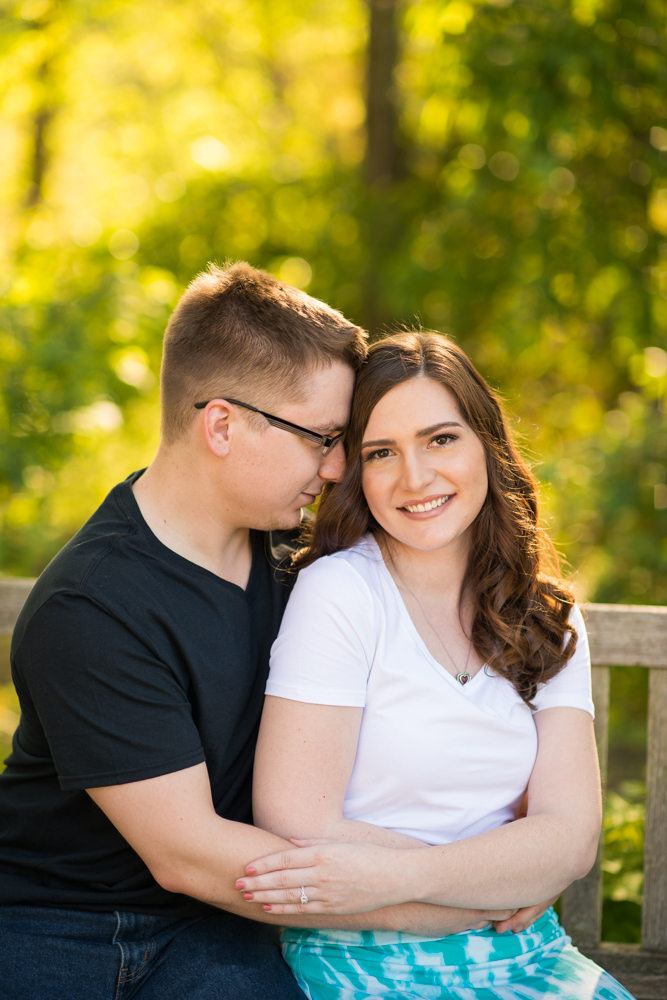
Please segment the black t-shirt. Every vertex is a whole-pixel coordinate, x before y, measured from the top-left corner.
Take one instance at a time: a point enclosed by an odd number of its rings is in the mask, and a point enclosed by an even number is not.
[[[12,671],[21,706],[21,720],[0,783],[0,903],[53,906],[96,911],[122,910],[172,916],[208,911],[206,905],[160,888],[142,861],[84,790],[146,779],[206,762],[217,813],[233,821],[251,822],[251,775],[269,657],[290,589],[290,578],[278,567],[293,542],[293,532],[281,535],[251,532],[252,566],[246,591],[171,551],[148,529],[130,487],[139,473],[115,487],[94,515],[42,573],[19,616],[12,643]]]

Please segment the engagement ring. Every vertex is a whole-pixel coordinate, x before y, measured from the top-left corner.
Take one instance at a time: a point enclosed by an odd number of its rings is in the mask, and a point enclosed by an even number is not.
[[[303,905],[309,902],[309,900],[305,890],[305,887],[301,887],[301,892],[300,901]]]

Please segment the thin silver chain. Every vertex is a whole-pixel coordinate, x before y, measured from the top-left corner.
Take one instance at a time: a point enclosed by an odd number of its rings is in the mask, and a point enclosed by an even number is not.
[[[469,647],[463,671],[458,672],[458,667],[438,632],[433,625],[416,595],[406,584],[396,566],[396,565],[390,553],[391,563],[402,585],[413,598],[419,607],[426,621],[440,643],[446,655],[457,673],[457,680],[460,675],[466,675],[470,677],[467,670],[472,648],[472,636],[469,641]]]

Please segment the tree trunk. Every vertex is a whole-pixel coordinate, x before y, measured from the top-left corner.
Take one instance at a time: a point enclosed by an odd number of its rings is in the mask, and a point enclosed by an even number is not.
[[[394,186],[399,177],[399,155],[397,114],[393,76],[399,53],[397,22],[397,11],[400,0],[368,0],[370,11],[370,24],[367,72],[367,96],[365,177],[367,192],[364,210],[368,259],[365,281],[365,323],[373,339],[390,326],[395,318],[385,300],[383,277],[387,270],[387,258],[396,242],[396,214],[393,209]]]
[[[31,174],[26,201],[26,207],[30,208],[43,201],[43,184],[48,162],[48,151],[46,141],[47,131],[54,114],[53,107],[43,106],[37,110],[33,120],[33,152],[31,164]]]
[[[398,56],[398,42],[396,22],[397,0],[368,0],[370,8],[370,30],[368,54],[366,180],[370,186],[380,182],[390,182],[396,178],[398,165],[398,145],[396,140],[397,128],[393,75]]]

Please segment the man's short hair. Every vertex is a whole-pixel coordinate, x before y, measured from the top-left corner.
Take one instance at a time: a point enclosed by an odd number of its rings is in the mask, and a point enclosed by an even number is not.
[[[221,267],[213,263],[190,283],[173,312],[165,333],[161,375],[162,434],[167,443],[173,443],[186,432],[196,415],[193,403],[224,396],[237,398],[266,410],[277,401],[296,400],[304,394],[309,370],[341,361],[357,372],[367,355],[366,333],[328,305],[246,263],[240,262]]]

